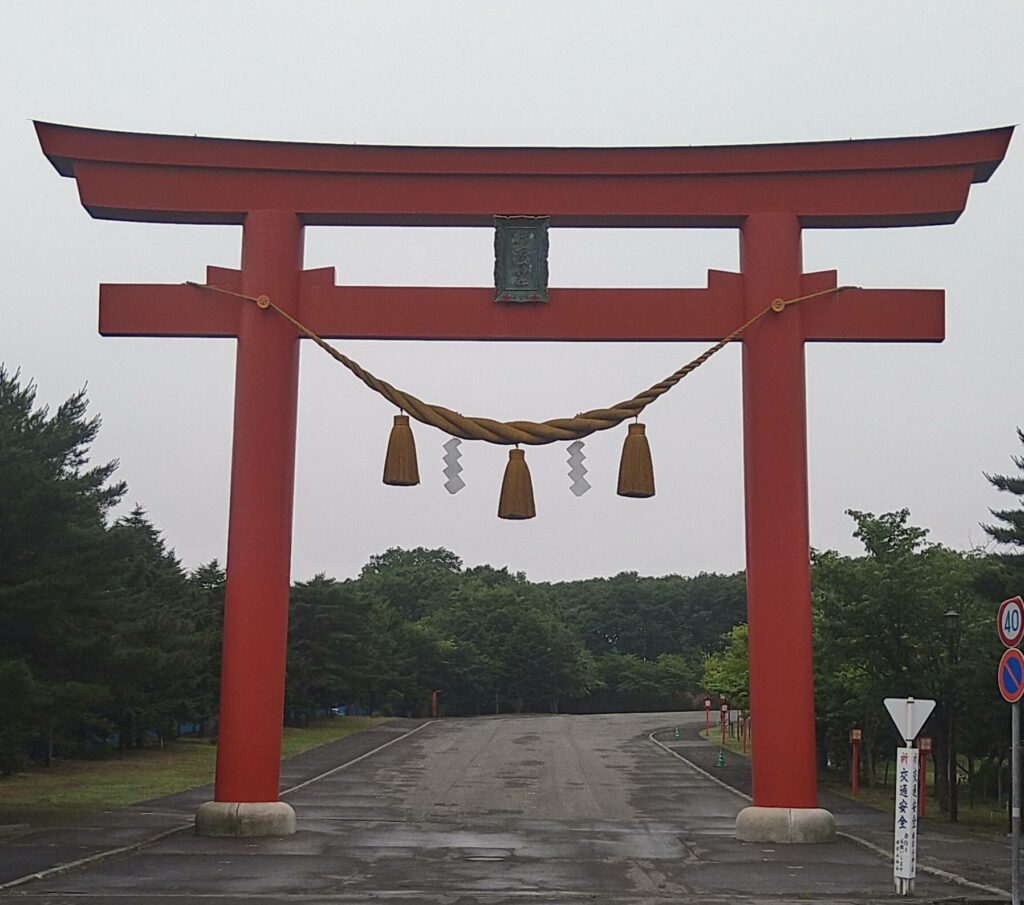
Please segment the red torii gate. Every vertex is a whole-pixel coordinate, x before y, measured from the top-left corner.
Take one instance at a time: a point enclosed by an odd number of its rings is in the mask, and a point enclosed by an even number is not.
[[[36,123],[41,148],[60,174],[76,178],[83,206],[96,218],[153,222],[238,224],[243,227],[241,270],[208,268],[207,282],[251,296],[264,295],[325,338],[599,341],[687,341],[719,339],[771,302],[836,286],[836,272],[802,272],[801,229],[952,224],[964,209],[971,183],[986,181],[1004,157],[1012,128],[915,138],[757,146],[605,149],[392,147],[300,144],[122,133]],[[812,679],[804,353],[807,341],[941,341],[945,329],[942,290],[857,289],[764,318],[743,336],[743,408],[751,709],[760,728],[753,766],[753,805],[737,821],[740,838],[808,842],[831,834],[831,816],[817,808]],[[290,833],[295,817],[278,794],[292,522],[299,335],[287,321],[248,302],[180,285],[104,285],[100,289],[100,332],[105,335],[238,337],[220,724],[215,799],[196,815],[201,832]],[[549,215],[552,227],[647,227],[734,228],[740,230],[741,273],[710,271],[707,289],[550,289],[547,305],[496,305],[492,288],[418,288],[335,286],[333,269],[302,270],[303,225],[492,226],[495,214]]]

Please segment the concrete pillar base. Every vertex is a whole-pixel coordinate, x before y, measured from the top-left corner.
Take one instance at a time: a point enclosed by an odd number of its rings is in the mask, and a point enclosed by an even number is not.
[[[284,802],[225,802],[211,801],[200,805],[195,818],[195,834],[206,836],[285,836],[296,833],[296,816],[291,806]]]
[[[742,809],[736,820],[736,836],[740,841],[751,842],[796,843],[819,843],[835,841],[836,836],[835,818],[829,811],[819,808],[752,807]]]

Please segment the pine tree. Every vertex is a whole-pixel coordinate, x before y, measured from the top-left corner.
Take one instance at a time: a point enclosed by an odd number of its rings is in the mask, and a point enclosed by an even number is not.
[[[174,735],[178,722],[192,717],[190,676],[198,670],[200,656],[194,643],[191,605],[192,589],[177,559],[138,505],[129,515],[118,520],[108,533],[112,555],[116,566],[116,587],[111,598],[111,614],[114,618],[113,642],[105,678],[110,691],[110,717],[117,729],[120,749],[144,746],[148,733],[155,733],[160,740]]]
[[[198,567],[189,574],[188,581],[192,592],[189,598],[192,648],[196,663],[189,676],[189,718],[197,727],[200,735],[215,731],[216,718],[218,714],[226,574],[218,561],[215,559]]]
[[[100,427],[99,417],[86,417],[87,402],[83,389],[50,413],[48,406],[36,407],[36,388],[0,366],[0,625],[0,669],[6,691],[0,698],[0,749],[0,772],[10,772],[25,755],[30,744],[47,763],[57,745],[81,745],[109,730],[101,711],[108,693],[102,675],[109,651],[110,623],[107,601],[111,564],[107,545],[106,516],[125,491],[123,483],[111,483],[117,462],[88,467],[88,451]]]
[[[1010,458],[1019,471],[1023,472],[1020,476],[1004,475],[990,475],[985,472],[985,478],[999,490],[1018,497],[1021,504],[1017,508],[989,511],[1002,524],[992,525],[982,524],[983,530],[999,543],[1018,548],[1024,548],[1024,455],[1015,455]],[[1006,559],[1018,565],[1024,566],[1024,552],[1006,554]],[[1024,432],[1018,427],[1017,433],[1019,439],[1024,445]]]

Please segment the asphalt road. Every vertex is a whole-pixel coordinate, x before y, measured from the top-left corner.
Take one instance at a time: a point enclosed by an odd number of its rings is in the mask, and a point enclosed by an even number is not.
[[[696,902],[878,902],[892,899],[891,866],[871,852],[847,840],[820,846],[776,846],[741,843],[734,838],[734,818],[747,801],[649,740],[652,731],[703,719],[703,713],[479,718],[428,723],[379,751],[287,795],[298,815],[300,832],[285,839],[209,839],[178,831],[138,850],[13,887],[0,894],[36,903],[179,903],[186,899],[210,903],[386,902],[447,904],[596,902],[620,905]],[[919,877],[917,902],[963,896],[964,890],[937,877]],[[192,792],[161,808],[135,811],[158,823],[179,808],[178,823],[199,796]],[[352,749],[340,744],[305,763],[306,773],[350,760]],[[680,754],[704,742],[685,740],[673,745]],[[20,842],[27,856],[30,837]]]

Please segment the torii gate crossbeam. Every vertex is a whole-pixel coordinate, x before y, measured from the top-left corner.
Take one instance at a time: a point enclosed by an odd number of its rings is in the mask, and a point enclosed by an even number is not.
[[[94,217],[151,222],[240,224],[243,228],[241,270],[210,268],[207,281],[252,296],[264,294],[320,335],[330,338],[664,341],[717,340],[772,301],[837,285],[835,272],[803,273],[801,229],[906,226],[953,223],[964,209],[971,183],[986,181],[1005,155],[1012,128],[916,138],[731,147],[582,149],[337,146],[120,133],[36,123],[41,148],[60,174],[76,178],[82,203]],[[806,842],[828,835],[832,818],[817,808],[811,649],[804,347],[807,341],[942,341],[944,325],[941,290],[856,290],[762,320],[743,336],[744,454],[751,708],[759,730],[753,769],[754,804],[737,823],[740,838]],[[289,809],[277,800],[290,563],[299,336],[286,322],[239,299],[210,299],[188,286],[103,285],[99,329],[106,335],[238,337],[224,650],[215,808],[207,813],[205,832],[287,833]],[[492,226],[494,214],[545,214],[556,227],[698,227],[740,230],[741,273],[710,272],[707,289],[550,289],[548,304],[507,306],[493,303],[491,288],[336,287],[332,269],[302,271],[303,225]]]

